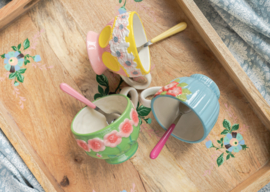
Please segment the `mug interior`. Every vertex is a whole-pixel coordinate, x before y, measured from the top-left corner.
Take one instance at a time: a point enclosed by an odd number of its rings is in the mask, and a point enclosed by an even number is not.
[[[177,123],[173,132],[171,133],[173,134],[177,137],[183,140],[190,141],[192,142],[200,140],[204,135],[204,130],[203,125],[201,121],[194,111],[191,108],[191,111],[187,113],[182,115],[180,119]],[[159,122],[164,128],[168,129],[170,126],[179,115],[180,114],[179,110],[179,106],[180,102],[178,99],[167,97],[160,97],[155,100],[153,104],[153,108],[156,118]]]
[[[137,14],[134,14],[133,17],[133,30],[135,42],[136,46],[138,47],[142,45],[147,42],[147,40],[145,32],[143,26],[139,17]],[[149,71],[150,69],[150,60],[149,47],[147,47],[143,49],[138,53],[139,55],[140,60],[145,71]]]
[[[73,121],[72,126],[74,131],[79,134],[87,134],[95,132],[100,130],[106,127],[107,125],[106,118],[100,113],[93,109],[89,107],[85,107],[77,114]],[[120,112],[120,114],[123,114],[128,105],[128,101],[125,96],[117,95],[112,95],[110,96],[104,97],[97,100],[93,102],[94,104],[107,113],[111,113],[115,111]]]

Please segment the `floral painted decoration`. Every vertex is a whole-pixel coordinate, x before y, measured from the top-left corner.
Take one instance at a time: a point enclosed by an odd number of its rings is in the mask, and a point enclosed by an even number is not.
[[[205,144],[207,148],[214,148],[223,152],[217,159],[216,161],[218,166],[222,165],[223,164],[225,160],[224,155],[225,151],[227,153],[226,160],[228,160],[231,158],[229,157],[235,158],[235,154],[232,153],[237,153],[242,150],[246,150],[248,148],[246,145],[242,135],[241,134],[236,132],[239,128],[239,124],[234,124],[232,127],[231,124],[228,120],[224,119],[223,124],[224,129],[221,133],[221,135],[226,135],[223,137],[216,141],[221,146],[216,147],[213,143],[213,142],[209,140]]]
[[[14,51],[6,53],[1,55],[1,58],[4,59],[4,64],[5,64],[4,68],[10,73],[8,78],[14,80],[14,85],[17,86],[19,85],[19,82],[22,83],[24,82],[24,77],[23,75],[27,69],[22,67],[27,65],[30,61],[29,58],[32,58],[34,62],[38,62],[42,60],[41,59],[40,55],[30,56],[32,55],[27,54],[23,54],[22,51],[24,51],[30,47],[30,42],[28,38],[23,42],[23,48],[21,44],[21,43],[17,46],[12,46],[12,48]]]
[[[174,81],[170,83],[161,88],[154,96],[155,97],[159,95],[170,95],[175,97],[182,101],[186,101],[187,99],[187,95],[193,94],[192,93],[189,89],[185,88],[188,84],[183,82],[181,83],[179,83],[175,81]]]
[[[139,123],[139,119],[138,114],[136,110],[132,109],[130,115],[130,119],[127,118],[119,125],[118,130],[114,130],[104,136],[103,139],[97,138],[89,139],[87,142],[83,140],[77,139],[77,143],[83,150],[87,152],[91,152],[91,150],[95,152],[101,152],[105,150],[107,146],[108,147],[114,148],[117,147],[120,151],[121,149],[117,146],[122,142],[122,138],[129,138],[131,146],[134,142],[131,137],[131,135],[133,131],[133,126],[137,126]],[[101,158],[103,154],[97,153],[96,154],[96,156]]]

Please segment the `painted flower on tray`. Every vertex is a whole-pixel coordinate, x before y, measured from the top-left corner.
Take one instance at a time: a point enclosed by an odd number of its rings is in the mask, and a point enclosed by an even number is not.
[[[88,145],[85,141],[81,140],[77,140],[79,139],[76,140],[78,145],[83,149],[84,149],[84,151],[90,152],[91,151]]]
[[[100,158],[102,158],[102,155],[98,153],[95,155]]]
[[[212,140],[211,142],[210,140],[205,143],[205,144],[207,148],[211,148],[213,145]]]
[[[91,149],[96,152],[103,151],[105,150],[105,146],[104,141],[98,138],[96,138],[88,140],[88,144]]]
[[[24,61],[24,57],[21,57],[21,54],[17,51],[15,52],[10,52],[6,54],[5,55],[4,63],[6,64],[5,67],[6,70],[12,73],[14,73],[14,72],[19,70],[23,65]]]
[[[133,131],[133,122],[131,120],[127,119],[126,119],[120,124],[119,128],[119,132],[120,130],[119,135],[122,137],[129,137],[130,135]]]
[[[112,147],[112,148],[115,147],[121,143],[122,139],[118,132],[115,130],[112,131],[112,132],[105,135],[104,138],[104,142],[105,146]]]
[[[240,151],[241,149],[242,151],[242,146],[240,146],[245,144],[245,142],[241,134],[236,132],[231,132],[233,133],[228,133],[224,138],[224,145],[226,149],[230,152],[236,152],[236,153]]]
[[[132,120],[134,125],[137,126],[139,122],[139,119],[137,111],[134,109],[132,109],[130,115],[131,120]]]

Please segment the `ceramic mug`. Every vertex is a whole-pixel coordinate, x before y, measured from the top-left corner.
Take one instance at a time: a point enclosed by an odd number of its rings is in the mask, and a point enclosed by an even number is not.
[[[137,47],[147,42],[147,38],[144,29],[143,25],[139,16],[136,12],[127,12],[117,16],[107,24],[100,34],[98,34],[90,30],[87,35],[87,49],[90,62],[95,73],[99,75],[103,74],[106,69],[108,69],[113,72],[119,74],[126,83],[133,87],[137,89],[144,89],[148,87],[151,83],[150,64],[150,54],[149,47],[144,48],[138,54]],[[147,82],[141,83],[134,81],[129,78],[135,77],[145,76]]]
[[[135,88],[127,87],[121,90],[120,94],[109,95],[96,100],[93,103],[106,112],[109,113],[116,111],[120,112],[121,116],[112,123],[108,125],[104,116],[93,109],[85,106],[75,117],[71,125],[71,130],[78,144],[89,156],[100,159],[105,159],[106,162],[110,164],[118,164],[124,162],[134,155],[138,147],[137,139],[140,131],[139,118],[135,106],[137,106],[138,100],[138,94]],[[127,97],[127,93],[131,95],[131,100]]]
[[[191,112],[182,115],[180,119],[176,125],[172,135],[182,141],[190,143],[197,143],[204,140],[213,128],[218,118],[220,106],[218,100],[220,96],[220,92],[216,83],[206,76],[199,74],[195,74],[189,77],[183,77],[172,80],[169,84],[163,87],[154,87],[146,89],[141,93],[140,100],[141,104],[152,109],[155,118],[162,128],[166,130],[174,121],[179,115],[179,106],[180,102],[191,108]],[[153,94],[155,96],[151,101],[145,98]]]

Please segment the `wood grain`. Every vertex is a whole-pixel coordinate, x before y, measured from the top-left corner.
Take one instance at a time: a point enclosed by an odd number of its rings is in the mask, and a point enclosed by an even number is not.
[[[220,106],[220,113],[218,121],[207,139],[214,140],[220,139],[223,119],[228,119],[233,123],[239,123],[240,127],[249,126],[247,130],[242,134],[249,148],[236,154],[234,158],[227,161],[219,167],[212,163],[215,150],[206,148],[205,141],[198,144],[188,144],[171,137],[157,159],[152,161],[149,157],[150,152],[164,132],[155,120],[152,114],[148,116],[153,119],[150,125],[144,123],[141,127],[141,132],[138,140],[139,148],[136,154],[127,162],[117,165],[110,165],[103,161],[89,157],[77,146],[70,130],[70,125],[75,115],[84,105],[62,92],[59,88],[59,83],[66,82],[91,100],[98,91],[98,82],[89,62],[86,50],[86,35],[89,30],[99,32],[116,15],[116,8],[123,6],[114,0],[89,1],[85,0],[42,0],[31,10],[0,32],[0,54],[12,51],[11,46],[20,44],[28,37],[31,43],[33,37],[39,30],[44,30],[35,49],[31,49],[32,54],[39,54],[42,59],[41,63],[45,66],[53,66],[53,68],[41,69],[33,67],[32,63],[28,63],[24,82],[18,86],[21,96],[25,97],[24,109],[20,108],[17,97],[13,93],[14,89],[10,79],[0,80],[0,100],[12,119],[17,125],[16,132],[21,132],[45,164],[44,166],[38,161],[23,158],[28,165],[34,162],[40,167],[40,171],[30,169],[45,189],[49,192],[51,188],[46,188],[46,182],[50,181],[55,190],[71,192],[78,191],[88,192],[129,191],[135,184],[135,190],[140,192],[147,191],[177,192],[184,191],[230,191],[265,166],[270,159],[269,155],[270,143],[269,139],[270,133],[253,111],[248,101],[238,88],[230,76],[198,33],[190,20],[183,12],[175,0],[151,0],[138,3],[128,0],[126,6],[127,10],[135,10],[140,15],[149,40],[181,21],[187,22],[188,28],[183,32],[151,46],[151,61],[154,66],[152,73],[153,80],[151,86],[163,85],[176,77],[189,76],[195,73],[200,73],[208,76],[216,82],[221,91]],[[114,91],[118,84],[120,78],[107,71],[105,75],[109,78],[110,92]],[[2,129],[7,133],[10,124],[4,115],[0,112],[0,123],[4,122]],[[16,145],[17,138],[7,134],[19,153],[24,154],[25,150]],[[0,67],[0,77],[6,73],[5,68]],[[211,174],[205,176],[204,172],[211,169]],[[52,174],[53,180],[44,173]],[[228,113],[227,107],[232,111]],[[269,181],[266,177],[264,182]]]
[[[24,13],[34,6],[39,0],[13,0],[10,2],[2,8],[0,10],[0,29],[11,23],[11,22]]]

